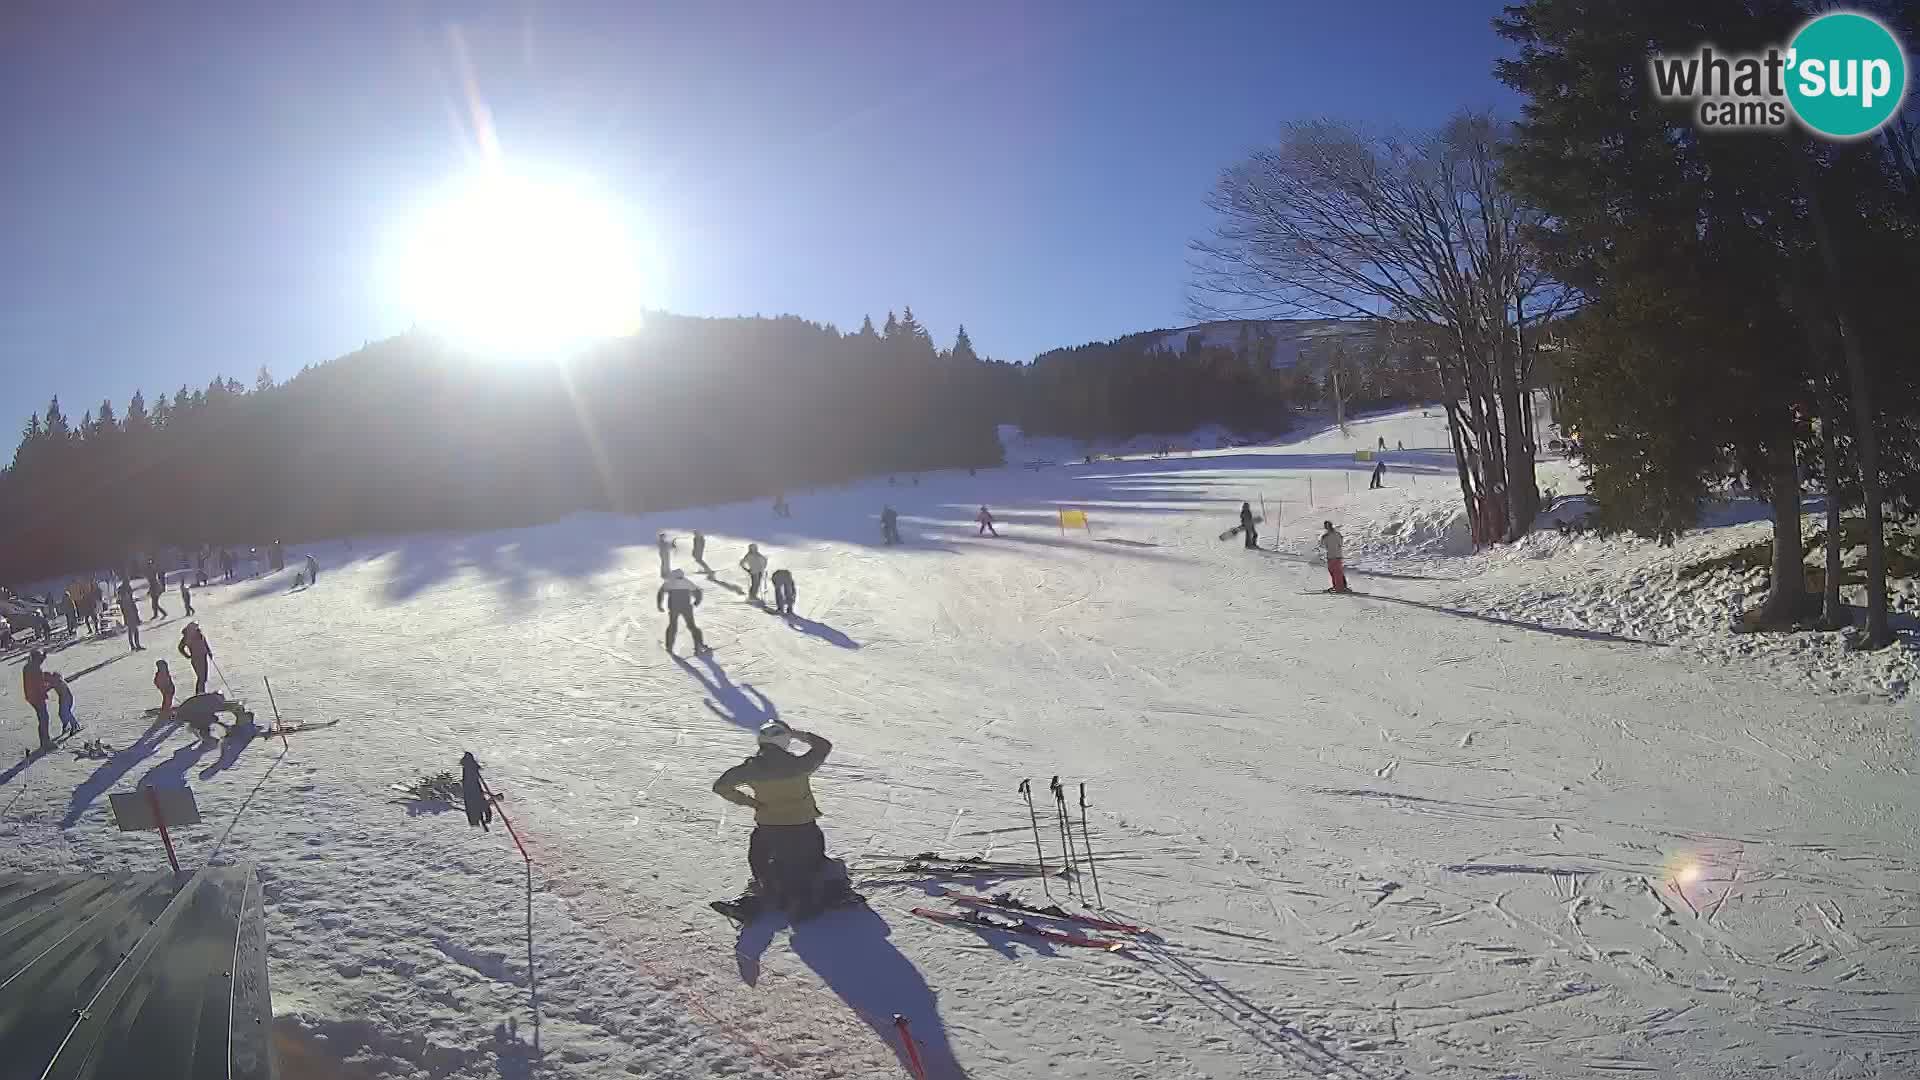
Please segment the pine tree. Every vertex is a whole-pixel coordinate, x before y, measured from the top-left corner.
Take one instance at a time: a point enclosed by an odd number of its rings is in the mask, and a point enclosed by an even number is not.
[[[979,358],[975,351],[963,323],[959,328],[956,337],[955,342],[949,355],[951,359],[957,363],[970,366],[979,362]]]
[[[261,365],[257,373],[254,388],[256,392],[263,392],[272,388],[276,385],[267,365]]]
[[[113,431],[118,429],[118,420],[111,400],[103,400],[97,412],[96,430],[103,431]]]
[[[73,436],[67,420],[59,405],[58,396],[53,395],[45,412],[45,429],[47,445],[61,447],[68,443]]]
[[[172,408],[167,395],[163,392],[152,407],[150,419],[153,426],[158,429],[163,429],[170,424],[172,417]]]
[[[125,430],[130,434],[144,434],[151,429],[150,420],[142,391],[136,389],[129,403],[125,420]]]
[[[894,312],[890,310],[881,335],[884,341],[893,342],[899,336],[900,326]]]

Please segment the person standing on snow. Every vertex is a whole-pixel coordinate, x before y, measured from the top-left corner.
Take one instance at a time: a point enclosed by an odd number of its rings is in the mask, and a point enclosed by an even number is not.
[[[43,650],[33,649],[22,671],[23,696],[36,714],[40,749],[44,750],[52,745],[49,729],[50,720],[47,708],[47,697],[52,685],[51,681],[42,669],[45,654]]]
[[[881,520],[883,532],[883,543],[890,545],[901,543],[897,526],[897,512],[888,504],[883,509]]]
[[[151,618],[158,619],[166,616],[167,612],[161,607],[160,602],[164,592],[163,577],[155,576],[148,579],[149,600],[151,608]]]
[[[663,578],[670,578],[672,569],[670,555],[672,548],[672,542],[664,531],[660,531],[657,535],[657,546],[660,564],[660,573]]]
[[[464,752],[461,757],[462,777],[462,801],[471,827],[480,827],[489,832],[494,810],[491,800],[487,798],[481,778],[479,764],[471,752]]]
[[[1343,537],[1330,521],[1324,521],[1324,531],[1316,545],[1325,553],[1331,584],[1327,592],[1344,594],[1350,592],[1344,572],[1343,549]]]
[[[704,558],[704,554],[706,546],[706,539],[703,532],[696,530],[692,536],[691,557],[702,569],[711,572]]]
[[[59,672],[45,672],[44,676],[57,697],[62,736],[71,735],[79,730],[79,725],[73,714],[73,695],[70,685]]]
[[[189,660],[196,676],[195,695],[205,694],[209,662],[213,654],[209,644],[197,622],[190,622],[182,631],[177,647],[179,654]]]
[[[982,505],[976,517],[979,528],[977,529],[976,536],[985,535],[991,535],[997,538],[998,534],[994,527],[994,518],[986,506]]]
[[[317,583],[317,579],[318,567],[317,560],[313,554],[309,553],[304,556],[304,564],[307,575],[308,584],[312,585]]]
[[[747,892],[734,901],[714,901],[713,908],[745,923],[770,906],[782,908],[798,919],[817,912],[834,898],[817,889],[815,880],[825,860],[825,841],[817,822],[820,812],[811,790],[810,778],[829,756],[833,745],[823,736],[790,728],[776,719],[760,726],[756,754],[724,772],[711,787],[721,798],[754,811],[755,825],[749,843],[748,860],[752,878]],[[784,747],[789,739],[797,739],[807,745],[805,754],[793,754]]]
[[[775,496],[772,509],[775,516],[781,518],[791,518],[791,511],[783,492]]]
[[[122,580],[116,592],[116,598],[124,623],[131,651],[139,651],[143,648],[140,643],[139,634],[140,618],[130,582]]]
[[[1383,477],[1386,470],[1386,465],[1384,459],[1377,462],[1370,481],[1369,488],[1370,490],[1383,488]]]
[[[788,569],[782,568],[772,572],[771,582],[773,590],[775,609],[778,614],[792,617],[796,593],[793,576]]]
[[[679,623],[684,620],[693,638],[695,653],[707,652],[702,633],[694,619],[694,608],[699,605],[703,597],[701,590],[686,578],[683,571],[671,570],[656,595],[657,608],[670,614],[665,640],[667,651],[672,651]]]
[[[156,672],[152,683],[161,696],[161,704],[157,715],[162,719],[170,719],[172,715],[172,704],[176,691],[176,687],[169,670],[166,660],[156,660]]]
[[[1257,545],[1257,537],[1256,520],[1249,503],[1244,501],[1240,513],[1241,530],[1244,542],[1244,546],[1248,549],[1255,549]]]
[[[751,544],[739,565],[749,576],[749,586],[748,599],[749,603],[759,602],[759,592],[768,561],[755,544]]]
[[[192,595],[184,573],[179,583],[180,596],[184,606],[184,613],[187,617],[191,617],[196,613],[192,605]]]

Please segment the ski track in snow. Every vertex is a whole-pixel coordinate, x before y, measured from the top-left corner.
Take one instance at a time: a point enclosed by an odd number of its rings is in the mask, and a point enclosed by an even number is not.
[[[903,1077],[888,1017],[907,1014],[936,1078],[1390,1078],[1792,1075],[1908,1077],[1920,1062],[1919,869],[1911,719],[1887,704],[1795,691],[1677,650],[1543,633],[1463,615],[1460,589],[1485,558],[1443,559],[1452,467],[1443,450],[1389,453],[1388,491],[1368,493],[1350,452],[1381,437],[1443,447],[1442,421],[1407,413],[1281,445],[1040,469],[1011,468],[790,494],[795,519],[774,522],[761,503],[632,518],[587,514],[533,529],[319,547],[321,585],[289,594],[284,577],[201,590],[195,599],[225,675],[264,719],[266,676],[289,723],[340,722],[226,755],[149,719],[151,659],[119,658],[75,682],[84,733],[125,751],[100,761],[61,752],[10,773],[0,791],[0,864],[15,870],[104,871],[165,865],[153,836],[113,832],[104,796],[150,779],[193,786],[207,823],[178,832],[183,861],[249,859],[264,882],[275,1005],[286,1033],[375,1077]],[[937,925],[907,913],[952,888],[1045,900],[1034,877],[861,874],[871,905],[739,934],[704,905],[741,885],[748,822],[707,790],[773,714],[837,743],[816,784],[831,851],[862,867],[926,849],[1028,861],[1034,844],[1018,780],[1033,777],[1047,863],[1059,869],[1046,779],[1087,784],[1101,887],[1113,915],[1156,931],[1123,955]],[[455,765],[471,748],[532,853],[541,1053],[536,1060],[526,981],[525,867],[505,832],[396,802],[393,786]],[[678,663],[661,649],[654,531],[698,527],[710,535],[702,624],[719,651]],[[1305,560],[1321,518],[1394,526],[1396,550],[1354,542],[1355,598],[1318,595],[1325,573]],[[797,576],[799,621],[746,605],[735,560],[749,537]],[[1267,497],[1261,553],[1214,539],[1240,505]],[[77,672],[124,653],[113,638],[58,651],[48,667]],[[904,547],[877,546],[881,503],[901,509]],[[1055,506],[1087,507],[1093,535],[1059,534]],[[985,501],[1003,538],[975,538],[971,514]],[[1079,458],[1016,445],[1008,460]],[[149,633],[165,657],[172,625]]]

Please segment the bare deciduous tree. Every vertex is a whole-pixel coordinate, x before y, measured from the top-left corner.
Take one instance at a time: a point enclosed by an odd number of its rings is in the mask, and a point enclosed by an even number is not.
[[[1211,237],[1192,244],[1193,306],[1212,317],[1319,317],[1416,324],[1432,340],[1461,488],[1478,541],[1512,541],[1525,534],[1539,508],[1529,402],[1535,329],[1569,305],[1570,293],[1544,273],[1525,237],[1535,217],[1498,182],[1498,149],[1505,126],[1486,114],[1461,113],[1435,132],[1412,138],[1367,133],[1347,125],[1322,121],[1290,124],[1277,144],[1224,171],[1207,203],[1217,217]]]

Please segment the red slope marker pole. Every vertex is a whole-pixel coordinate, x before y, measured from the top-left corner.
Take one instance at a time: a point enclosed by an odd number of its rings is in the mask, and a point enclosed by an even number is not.
[[[147,799],[173,872],[177,877],[181,872],[177,859],[154,788],[150,786],[145,788]]]
[[[912,1074],[916,1080],[927,1080],[924,1066],[920,1059],[915,1042],[910,1032],[907,1018],[901,1014],[894,1014],[893,1019],[897,1031]]]

